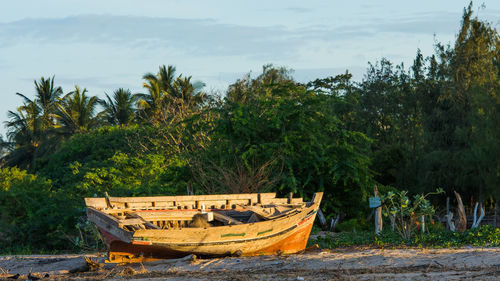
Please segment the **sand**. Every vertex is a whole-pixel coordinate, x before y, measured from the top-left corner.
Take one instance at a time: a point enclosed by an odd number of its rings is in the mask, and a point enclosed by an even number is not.
[[[480,248],[468,247],[460,249],[368,249],[318,250],[300,255],[278,256],[271,256],[185,260],[170,262],[161,262],[127,265],[105,264],[99,271],[79,273],[69,273],[69,270],[85,265],[84,256],[91,257],[102,262],[104,258],[93,255],[50,255],[0,256],[0,278],[4,278],[16,274],[22,274],[18,280],[25,280],[30,272],[39,277],[50,275],[40,280],[184,280],[352,280],[500,280],[500,248]]]

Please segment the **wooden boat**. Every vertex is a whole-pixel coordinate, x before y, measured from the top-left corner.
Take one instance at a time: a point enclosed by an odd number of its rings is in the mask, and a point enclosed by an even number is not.
[[[287,254],[299,252],[305,248],[323,193],[319,192],[314,194],[312,202],[304,202],[302,198],[276,198],[276,193],[183,196],[85,198],[88,219],[98,227],[109,245],[108,262],[118,263],[182,257],[191,254],[202,256],[253,255],[262,255],[282,253]]]

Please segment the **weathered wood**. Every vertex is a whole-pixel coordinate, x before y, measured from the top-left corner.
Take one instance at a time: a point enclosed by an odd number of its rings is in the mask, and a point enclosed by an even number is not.
[[[425,217],[423,214],[421,217],[421,229],[422,233],[425,233]]]
[[[126,226],[139,224],[143,224],[143,219],[133,218],[129,219],[123,219],[119,221],[119,224],[123,226]]]
[[[323,230],[326,230],[326,226],[327,222],[325,217],[322,211],[320,210],[322,209],[318,209],[318,217],[321,227],[322,225]]]
[[[248,206],[236,205],[240,208],[246,209],[251,211],[258,215],[261,219],[267,220],[272,219],[272,214],[270,214],[266,212],[261,208],[256,206]]]
[[[159,227],[151,223],[140,216],[136,213],[130,212],[126,214],[130,216],[130,217],[138,219],[142,221],[145,226],[151,229],[160,229]],[[139,227],[141,226],[139,223]]]
[[[331,218],[330,226],[329,227],[329,231],[331,232],[335,231],[335,228],[338,223],[340,219],[340,211],[338,215],[337,215],[335,219]]]
[[[375,209],[375,232],[378,236],[382,230],[383,225],[382,216],[382,207],[380,206]],[[378,197],[378,189],[376,185],[374,188],[374,193],[375,197]]]
[[[474,212],[473,216],[474,214],[473,222],[471,228],[475,228],[479,226],[483,218],[484,218],[485,212],[482,206],[482,204],[476,203],[475,205]],[[478,204],[480,207],[480,215],[478,219],[477,217],[477,212]]]
[[[101,212],[91,207],[87,207],[87,215],[88,219],[102,229],[108,232],[125,242],[131,242],[133,234],[121,228],[117,219],[111,216]]]
[[[447,197],[446,202],[446,218],[448,218],[450,215],[450,199],[451,198]],[[447,228],[449,230],[451,230],[451,224],[450,226],[451,221],[447,219]]]
[[[497,227],[497,218],[498,206],[497,202],[495,202],[494,209],[494,216],[493,223],[494,227]]]
[[[312,201],[304,203],[301,198],[293,198],[292,204],[287,204],[290,198],[270,198],[267,202],[265,196],[261,197],[263,205],[253,203],[258,202],[258,194],[251,198],[243,199],[211,198],[205,201],[200,201],[200,205],[206,204],[207,211],[210,207],[215,220],[227,222],[221,226],[216,224],[209,227],[178,228],[186,224],[186,220],[179,220],[171,221],[167,219],[195,213],[201,213],[194,210],[176,210],[172,209],[164,210],[143,210],[129,211],[124,209],[108,214],[109,209],[105,206],[98,212],[107,217],[119,216],[121,220],[115,218],[111,221],[116,229],[120,229],[132,237],[126,241],[117,236],[118,241],[111,244],[110,252],[115,257],[114,261],[131,261],[165,255],[180,256],[192,253],[204,255],[215,255],[224,256],[228,254],[240,253],[244,255],[274,254],[278,251],[282,253],[295,253],[305,248],[323,193],[316,193]],[[207,203],[213,201],[235,204],[236,210],[230,209],[216,211]],[[146,201],[136,200],[136,203],[148,205],[149,200],[149,208],[157,208],[162,201],[157,198],[151,197]],[[243,223],[236,220],[233,216],[246,219],[251,215],[268,218],[250,223]],[[134,215],[140,216],[150,224],[151,221],[158,225],[154,229],[145,223],[126,226],[125,224],[138,222]],[[122,200],[122,206],[128,205],[128,209],[134,209],[134,204]],[[197,196],[191,196],[188,201],[194,203]],[[120,221],[129,231],[120,228]],[[182,207],[178,197],[174,201]],[[85,201],[101,204],[96,200]],[[115,198],[111,198],[112,204],[116,204]],[[142,226],[146,229],[131,229]],[[297,204],[293,202],[302,202]]]
[[[453,217],[453,213],[451,212],[446,215],[447,224],[449,228],[449,230],[453,232],[457,230],[456,229],[454,222],[452,221]]]
[[[110,197],[111,202],[125,202],[129,203],[146,202],[150,202],[154,201],[158,202],[165,201],[176,201],[180,202],[185,201],[208,201],[212,200],[216,201],[231,200],[243,200],[254,199],[256,202],[258,194],[233,194],[211,195],[205,195],[183,196],[167,196],[145,197]],[[276,197],[276,193],[260,193],[262,199],[272,199]]]
[[[466,230],[467,226],[467,221],[466,217],[465,210],[461,197],[455,190],[454,193],[456,197],[458,206],[458,217],[456,221],[455,222],[455,227],[456,231],[462,232]]]
[[[108,208],[112,208],[115,207],[111,204],[108,193],[106,191],[105,194],[106,204]]]
[[[186,261],[195,261],[197,258],[197,256],[193,254],[191,254],[184,257],[175,259],[161,260],[153,260],[142,262],[146,265],[150,265],[148,266],[155,265],[172,264],[174,263]]]
[[[222,222],[228,225],[233,224],[241,224],[243,223],[230,217],[225,215],[218,212],[213,212],[213,215],[214,219]]]

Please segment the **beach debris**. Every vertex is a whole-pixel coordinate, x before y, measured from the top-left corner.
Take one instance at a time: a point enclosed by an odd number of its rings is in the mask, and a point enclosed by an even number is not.
[[[18,272],[17,274],[7,277],[9,279],[17,279],[21,276],[20,275]]]

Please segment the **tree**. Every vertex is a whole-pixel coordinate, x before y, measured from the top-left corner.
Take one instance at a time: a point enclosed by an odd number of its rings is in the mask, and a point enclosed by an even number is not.
[[[25,103],[17,109],[17,112],[12,111],[8,111],[8,116],[10,120],[5,122],[8,131],[7,134],[7,142],[3,142],[1,145],[9,151],[4,155],[3,160],[6,166],[17,166],[24,169],[31,167],[32,164],[35,158],[36,152],[41,143],[44,136],[42,115],[41,114],[41,108],[34,102],[19,94],[17,94],[24,98]]]
[[[441,90],[434,103],[434,108],[428,118],[432,118],[433,122],[427,122],[427,128],[430,144],[428,157],[431,162],[427,169],[427,183],[435,183],[437,179],[441,179],[447,191],[456,190],[466,197],[483,199],[487,196],[491,196],[499,184],[497,175],[500,165],[498,158],[494,152],[499,150],[498,144],[500,140],[497,131],[499,102],[498,95],[498,86],[500,82],[497,62],[499,55],[499,33],[489,24],[472,17],[472,2],[464,11],[461,27],[453,47],[437,44],[437,52],[440,59],[436,75]],[[438,178],[432,176],[440,173]]]
[[[288,78],[275,76],[268,80],[267,75],[286,72],[265,68],[264,73],[253,80],[241,84],[242,79],[237,82],[238,91],[236,95],[228,95],[224,104],[218,108],[218,117],[209,137],[210,143],[196,154],[196,166],[207,167],[201,171],[227,171],[218,175],[222,178],[218,182],[228,182],[221,177],[228,175],[244,176],[254,174],[260,170],[267,176],[266,180],[273,182],[278,175],[278,179],[273,189],[282,193],[292,192],[308,198],[316,191],[325,191],[325,207],[329,213],[336,212],[341,208],[351,216],[356,216],[363,208],[360,199],[367,197],[372,175],[368,168],[369,160],[367,156],[370,141],[364,134],[349,130],[336,114],[335,109],[339,99],[333,95],[314,92]],[[220,190],[217,192],[226,192],[229,190]],[[230,91],[236,88],[233,84]]]
[[[56,104],[59,98],[63,93],[62,88],[54,86],[54,75],[52,78],[46,79],[42,76],[39,82],[34,81],[36,93],[34,102],[40,107],[41,113],[42,125],[43,129],[47,129],[53,126],[54,122],[54,113],[56,109]],[[16,93],[23,97],[27,101],[32,101],[22,94]]]
[[[78,133],[84,133],[98,126],[99,118],[95,115],[96,107],[98,104],[98,98],[95,96],[90,97],[86,95],[87,91],[84,87],[83,91],[77,86],[75,86],[75,90],[67,94],[62,98],[60,98],[57,104],[57,110],[55,115],[58,122],[57,130],[62,134],[68,136]]]
[[[118,125],[122,127],[131,123],[135,116],[135,110],[134,105],[137,99],[137,96],[133,94],[127,89],[120,88],[115,90],[112,98],[106,94],[106,100],[101,100],[100,103],[103,108],[103,117],[108,124],[113,125]]]
[[[206,102],[208,98],[206,94],[201,91],[205,84],[198,81],[194,83],[191,82],[192,76],[183,77],[182,75],[175,77],[175,67],[171,66],[167,67],[163,65],[159,69],[157,74],[148,73],[143,76],[144,81],[143,87],[147,89],[148,94],[138,94],[138,112],[140,117],[151,122],[156,125],[160,123],[164,124],[176,122],[182,119],[188,115],[199,110],[202,105]]]

